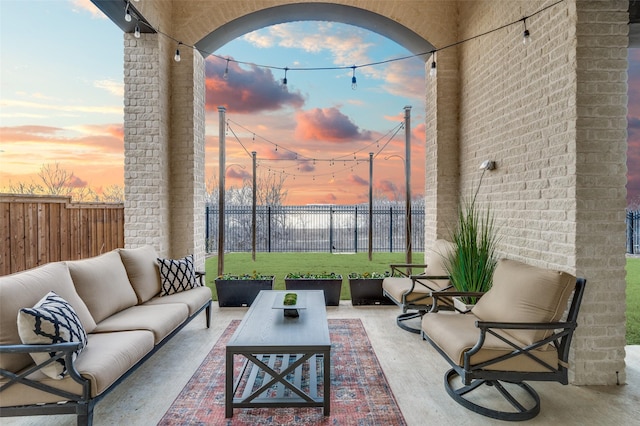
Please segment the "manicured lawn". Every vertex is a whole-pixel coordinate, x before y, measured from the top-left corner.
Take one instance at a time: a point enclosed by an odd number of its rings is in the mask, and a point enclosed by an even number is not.
[[[276,289],[284,289],[284,276],[291,272],[311,273],[334,272],[343,276],[341,299],[346,300],[350,299],[348,276],[349,272],[381,272],[390,271],[389,263],[405,263],[405,253],[373,253],[372,261],[368,261],[368,253],[344,254],[318,253],[288,253],[257,253],[255,263],[251,258],[251,253],[232,253],[224,255],[224,272],[235,274],[250,273],[254,271],[266,275],[276,275]],[[217,276],[217,266],[218,258],[216,256],[206,259],[206,284],[214,290],[214,300],[218,300],[214,283]],[[422,263],[424,259],[424,253],[413,253],[413,263]]]
[[[350,299],[348,276],[349,272],[383,272],[389,270],[389,263],[405,263],[405,253],[373,253],[373,260],[369,262],[367,253],[347,254],[315,253],[257,253],[255,263],[251,258],[251,253],[231,253],[224,256],[224,272],[229,273],[251,273],[255,271],[262,274],[276,276],[276,289],[284,289],[284,276],[290,272],[308,272],[312,273],[333,272],[343,275],[341,299],[346,300]],[[627,299],[626,314],[627,318],[626,335],[627,344],[634,345],[640,344],[640,258],[629,258],[626,265],[627,277],[627,284],[626,293]],[[213,256],[206,261],[206,283],[214,291],[214,300],[217,300],[214,281],[217,275],[217,257]],[[424,258],[423,253],[413,253],[413,263],[422,263]]]
[[[629,345],[640,345],[640,258],[628,258],[626,266],[627,275],[626,280],[627,284],[626,293],[627,302],[626,309],[627,324],[626,325],[626,340]]]

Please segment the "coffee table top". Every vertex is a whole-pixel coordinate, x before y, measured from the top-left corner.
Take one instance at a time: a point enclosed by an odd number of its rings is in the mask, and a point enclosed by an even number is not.
[[[240,350],[251,351],[255,350],[268,352],[281,351],[288,351],[293,352],[297,349],[305,351],[316,349],[328,349],[331,345],[329,335],[324,294],[323,290],[307,290],[285,291],[261,290],[227,345],[227,349],[236,352]],[[277,298],[283,299],[286,293],[298,293],[304,301],[305,309],[300,309],[298,318],[285,317],[282,309],[273,309]]]

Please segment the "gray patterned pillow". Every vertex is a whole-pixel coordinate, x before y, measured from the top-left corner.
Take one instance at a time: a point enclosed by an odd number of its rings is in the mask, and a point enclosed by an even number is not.
[[[164,296],[195,288],[200,286],[196,279],[193,261],[193,255],[189,255],[179,260],[157,258],[161,280],[161,289],[160,296]]]
[[[73,354],[74,360],[87,343],[87,336],[78,316],[72,306],[52,290],[32,308],[23,308],[19,311],[17,320],[19,336],[23,344],[53,344],[71,342],[82,342],[81,348]],[[41,372],[54,379],[63,379],[67,373],[64,357],[42,368]],[[53,353],[38,352],[30,354],[36,364],[40,364],[52,358]]]

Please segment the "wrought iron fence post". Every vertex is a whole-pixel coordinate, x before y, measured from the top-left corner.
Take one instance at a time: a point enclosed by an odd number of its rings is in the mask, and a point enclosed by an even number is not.
[[[333,253],[333,209],[331,206],[329,212],[330,213],[329,232],[329,249],[330,253]]]
[[[210,208],[207,204],[206,208],[205,217],[205,252],[209,252],[210,236],[210,229],[209,225],[210,215]]]
[[[354,243],[354,248],[356,254],[358,251],[358,208],[359,207],[355,206],[355,225],[354,230],[355,228]]]
[[[271,252],[271,242],[272,238],[271,231],[271,206],[268,206],[267,216],[268,228],[268,252]]]
[[[393,252],[393,207],[390,207],[389,214],[389,240],[390,252]]]

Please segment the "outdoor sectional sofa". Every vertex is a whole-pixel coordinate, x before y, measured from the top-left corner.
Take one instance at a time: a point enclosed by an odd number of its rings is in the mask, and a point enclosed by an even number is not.
[[[204,274],[193,271],[192,255],[179,260],[159,259],[153,247],[146,246],[134,249],[119,249],[88,259],[53,263],[0,278],[0,416],[59,414],[76,414],[78,424],[92,425],[93,406],[201,312],[206,309],[206,327],[210,326],[212,298],[210,289],[202,284]]]

